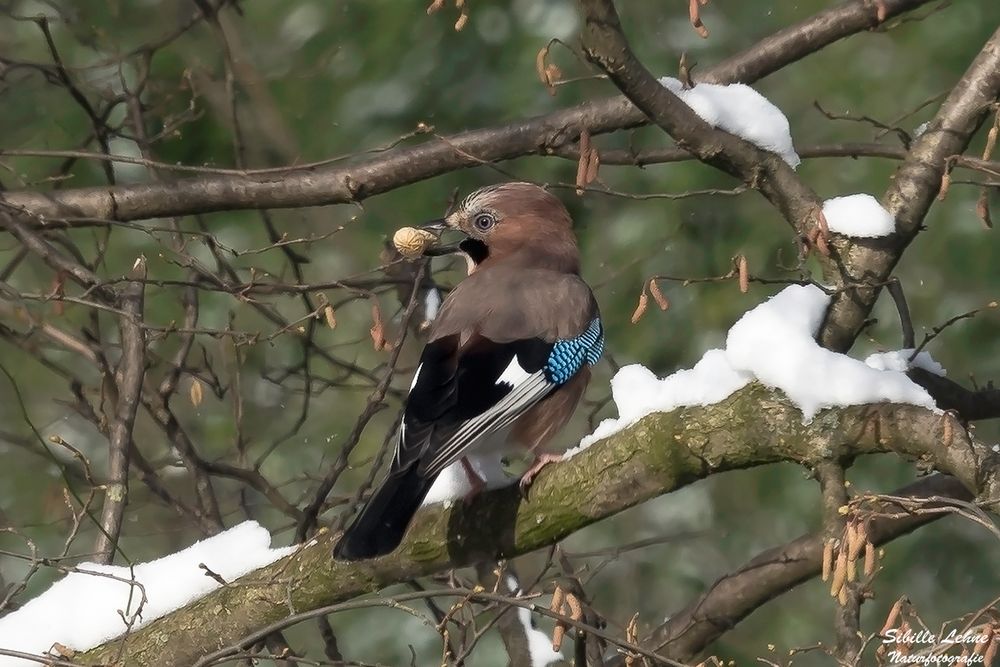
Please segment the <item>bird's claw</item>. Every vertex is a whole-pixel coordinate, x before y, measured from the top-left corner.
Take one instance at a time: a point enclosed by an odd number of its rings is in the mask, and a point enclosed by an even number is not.
[[[540,455],[536,456],[534,463],[524,472],[519,482],[519,487],[522,498],[527,499],[529,489],[538,473],[548,464],[562,461],[564,456],[545,453]]]

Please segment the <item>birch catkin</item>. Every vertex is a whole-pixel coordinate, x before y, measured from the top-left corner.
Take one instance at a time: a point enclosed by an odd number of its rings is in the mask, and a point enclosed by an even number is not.
[[[648,307],[648,297],[644,288],[640,295],[637,306],[631,317],[631,322],[633,325],[637,323],[645,313]]]

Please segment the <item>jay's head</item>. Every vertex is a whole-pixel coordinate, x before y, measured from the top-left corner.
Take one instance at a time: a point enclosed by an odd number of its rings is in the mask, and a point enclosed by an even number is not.
[[[512,182],[481,188],[470,195],[441,221],[445,227],[463,232],[468,238],[459,245],[476,266],[504,261],[518,262],[577,273],[579,266],[579,255],[569,213],[559,199],[541,187],[529,183]]]

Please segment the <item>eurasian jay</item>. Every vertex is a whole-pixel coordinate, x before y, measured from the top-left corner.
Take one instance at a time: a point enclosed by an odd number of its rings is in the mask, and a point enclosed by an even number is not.
[[[473,451],[505,451],[510,443],[534,451],[554,437],[570,419],[590,379],[590,369],[603,354],[603,329],[593,292],[579,275],[579,253],[569,214],[558,198],[537,185],[514,182],[483,188],[468,196],[454,212],[424,229],[458,230],[468,237],[458,245],[469,261],[469,275],[448,294],[432,326],[409,392],[393,458],[387,475],[334,548],[334,558],[356,560],[388,554],[399,545],[410,522],[438,475],[448,466],[461,460],[475,491],[484,485],[463,456]],[[525,489],[542,466],[561,457],[536,453],[534,463],[520,479]]]

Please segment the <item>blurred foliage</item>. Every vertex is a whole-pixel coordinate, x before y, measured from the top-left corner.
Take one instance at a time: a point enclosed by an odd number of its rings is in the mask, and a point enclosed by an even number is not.
[[[471,0],[469,26],[455,33],[452,7],[427,17],[421,4],[385,0],[246,2],[220,16],[236,66],[236,110],[242,129],[242,147],[234,139],[220,30],[202,22],[152,55],[144,96],[148,133],[166,132],[152,147],[161,162],[222,166],[272,166],[352,154],[393,143],[423,121],[443,135],[541,114],[614,92],[607,81],[590,79],[560,86],[554,98],[536,81],[534,55],[553,36],[575,45],[580,19],[571,0]],[[707,348],[724,344],[725,330],[747,309],[775,290],[756,285],[744,296],[733,283],[664,286],[673,306],[665,313],[652,310],[634,327],[628,321],[645,276],[657,273],[693,277],[725,274],[734,255],[745,253],[754,273],[778,277],[795,256],[795,237],[773,209],[757,194],[642,200],[560,189],[577,222],[587,277],[595,287],[608,328],[609,354],[562,445],[589,431],[588,421],[610,415],[608,381],[616,366],[640,361],[662,375],[694,363]],[[677,534],[677,540],[630,552],[592,574],[593,602],[614,622],[623,623],[638,609],[643,627],[652,627],[756,552],[818,528],[818,485],[800,468],[784,465],[717,476],[580,532],[565,542],[568,552],[589,550],[646,537]],[[911,131],[934,114],[935,104],[912,110],[950,89],[1000,20],[1000,3],[990,0],[930,4],[884,31],[859,33],[755,84],[788,115],[798,147],[827,142],[899,140],[865,123],[828,120],[814,108],[875,118]],[[96,471],[104,470],[106,441],[69,407],[67,382],[15,348],[0,342],[0,362],[17,384],[0,377],[0,432],[25,438],[27,447],[0,440],[0,522],[29,535],[42,553],[58,553],[68,529],[59,468],[40,453],[26,418],[42,438],[58,433],[86,454]],[[397,227],[440,215],[452,193],[509,178],[571,184],[576,164],[557,158],[532,157],[442,176],[371,199],[362,206],[271,212],[278,230],[295,238],[339,232],[306,245],[305,283],[372,275],[384,240]],[[139,81],[138,59],[121,57],[168,34],[192,15],[193,4],[168,0],[54,0],[3,3],[12,16],[47,15],[61,57],[90,99],[106,100]],[[981,530],[949,518],[889,545],[873,603],[864,605],[864,628],[875,630],[896,596],[906,593],[932,624],[986,604],[997,593],[996,544]],[[984,230],[974,212],[978,189],[956,182],[898,268],[920,334],[950,317],[1000,297],[996,234]],[[702,11],[711,38],[702,41],[689,26],[684,4],[622,0],[618,7],[636,52],[654,72],[674,73],[682,50],[702,68],[828,6],[830,2],[713,2]],[[227,338],[199,337],[190,363],[208,359],[227,387],[238,364],[245,404],[242,431],[252,461],[289,431],[302,409],[301,381],[276,382],[279,369],[302,360],[302,347],[292,334],[237,348]],[[313,373],[332,385],[313,393],[306,423],[267,458],[261,470],[294,502],[304,502],[350,430],[371,386],[313,358]],[[88,118],[66,93],[32,70],[8,65],[0,82],[4,126],[0,148],[93,149]],[[832,640],[833,603],[816,580],[770,603],[728,634],[713,650],[744,665],[760,654]],[[424,665],[441,651],[435,633],[399,611],[377,610],[333,617],[344,654],[394,665],[409,661],[411,643]],[[956,379],[1000,376],[998,315],[991,311],[949,329],[928,348]],[[121,547],[131,559],[145,560],[186,545],[199,534],[136,482]],[[611,190],[640,194],[734,187],[729,178],[693,162],[643,168],[603,166],[600,177]],[[158,220],[115,232],[101,274],[119,276],[144,252],[153,278],[180,279],[186,274],[167,250],[170,221]],[[884,193],[897,164],[888,159],[807,159],[799,172],[824,198],[854,192]],[[208,395],[198,408],[186,403],[187,383],[172,403],[204,457],[234,459],[237,433],[230,396]],[[73,160],[63,178],[51,179],[63,160],[3,156],[0,175],[4,188],[72,188],[106,183],[99,162]],[[388,356],[370,349],[368,303],[361,299],[338,308],[338,328],[316,333],[321,345],[346,360],[376,370]],[[246,251],[270,245],[258,213],[233,211],[180,220],[184,230],[208,229],[227,247]],[[276,327],[235,297],[203,292],[200,326],[270,334]],[[219,490],[230,525],[249,515],[269,525],[278,541],[291,539],[290,523],[259,496],[222,481]],[[0,18],[0,55],[9,60],[51,63],[51,55],[34,20]],[[855,490],[890,491],[916,475],[912,466],[886,457],[859,461],[849,472]],[[135,439],[178,490],[191,485],[159,430],[141,413]],[[396,410],[388,408],[369,425],[352,459],[356,468],[334,492],[347,497],[364,477]],[[852,355],[900,347],[898,319],[885,298]],[[181,319],[179,290],[165,285],[147,290],[147,320],[162,326]],[[274,250],[231,258],[235,266],[292,280],[285,255]],[[47,268],[31,258],[9,278],[23,292],[45,293],[53,280]],[[658,129],[597,138],[598,147],[667,145]],[[87,323],[92,313],[72,304],[58,316],[48,304],[33,313],[74,330]],[[570,50],[555,46],[550,57],[568,78],[593,74]],[[47,346],[44,355],[96,382],[96,372],[69,353]],[[472,664],[499,664],[501,647],[493,636],[473,656]],[[118,182],[143,182],[153,177],[143,166],[116,164]],[[406,389],[418,344],[410,339],[394,386]],[[296,297],[267,298],[291,321],[306,312]],[[185,251],[210,267],[215,265],[203,239],[191,237]],[[8,584],[24,575],[24,563],[5,558],[0,571]],[[86,228],[72,234],[91,253],[105,232]],[[169,358],[178,341],[172,336],[149,345],[157,359]],[[289,634],[299,648],[318,641],[311,625]],[[137,156],[136,143],[119,137],[110,144],[114,153]],[[72,553],[84,557],[94,529],[85,525]],[[38,593],[53,576],[47,571],[32,579],[27,595]],[[18,250],[9,239],[0,245],[0,267]],[[111,125],[124,123],[127,111],[119,104],[109,115]],[[17,537],[3,536],[0,549],[24,549]],[[382,307],[398,315],[398,303],[388,291]],[[983,424],[979,437],[996,439],[996,426]],[[441,283],[454,284],[461,272],[438,273]],[[539,561],[527,556],[522,566],[528,576]],[[334,304],[346,294],[328,290]]]

